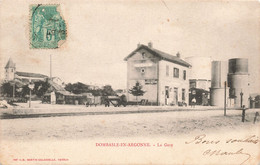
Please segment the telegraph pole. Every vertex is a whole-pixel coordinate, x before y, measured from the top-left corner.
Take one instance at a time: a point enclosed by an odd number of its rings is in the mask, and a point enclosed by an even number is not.
[[[50,80],[52,77],[52,55],[50,53]]]
[[[54,90],[53,92],[53,87],[51,82],[50,86],[51,84],[50,88],[51,92],[50,100],[51,106],[53,103],[53,98],[55,97],[56,97],[55,94]],[[52,54],[50,54],[50,78],[49,82],[53,81],[52,80]],[[55,103],[56,102],[56,98],[55,99]],[[54,93],[54,97],[53,95]]]

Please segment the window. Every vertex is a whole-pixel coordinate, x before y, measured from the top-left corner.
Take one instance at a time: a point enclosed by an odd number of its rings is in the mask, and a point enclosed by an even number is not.
[[[141,70],[141,73],[145,73],[145,69],[143,67]]]
[[[185,101],[185,89],[182,89],[182,101]]]
[[[166,65],[166,76],[169,76],[169,67],[170,66]]]
[[[191,87],[189,88],[196,88],[196,81],[190,80],[189,86]]]
[[[186,80],[186,70],[184,70],[183,73],[183,80]]]
[[[179,78],[179,69],[178,68],[174,68],[173,73],[173,77]]]
[[[146,55],[144,51],[142,54],[142,58],[144,59]]]

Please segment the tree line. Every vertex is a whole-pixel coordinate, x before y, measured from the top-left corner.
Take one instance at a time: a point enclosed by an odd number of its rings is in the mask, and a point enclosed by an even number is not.
[[[74,94],[91,93],[95,96],[115,96],[116,92],[112,89],[111,85],[106,85],[102,88],[93,89],[91,86],[80,82],[76,82],[78,83],[70,83],[66,84],[64,89]],[[28,84],[24,85],[12,82],[6,82],[1,85],[1,94],[2,96],[11,97],[13,96],[13,90],[15,90],[15,97],[28,97],[30,90],[28,86]],[[41,97],[46,93],[51,92],[51,84],[47,81],[38,81],[34,82],[34,87],[32,91],[32,94],[38,96],[36,97]]]
[[[4,96],[9,97],[13,97],[13,92],[15,95],[15,97],[28,97],[30,90],[27,84],[26,85],[22,85],[17,83],[11,82],[6,82],[2,84],[0,88],[1,88],[1,95]],[[38,96],[36,97],[41,97],[46,93],[50,86],[50,84],[46,81],[36,81],[38,82],[34,82],[34,87],[32,91],[32,94]],[[12,91],[15,90],[15,92]]]
[[[92,93],[92,95],[97,96],[115,96],[117,95],[115,91],[113,90],[111,85],[106,85],[101,88],[93,88],[93,86],[87,85],[83,83],[79,82],[75,83],[70,83],[66,84],[64,89],[74,94]],[[6,82],[2,84],[0,88],[1,90],[1,95],[7,97],[13,97],[13,90],[15,90],[15,97],[26,98],[30,97],[29,96],[30,88],[29,90],[28,84],[24,85],[23,85],[9,81],[11,82]],[[32,92],[32,95],[36,95],[38,98],[42,98],[45,93],[51,92],[51,84],[50,84],[47,79],[46,81],[38,81],[34,82],[34,87],[31,92]],[[138,96],[143,96],[145,92],[142,88],[144,87],[138,82],[136,82],[136,83],[128,92],[134,96],[136,96],[136,100],[138,101]],[[15,88],[13,87],[15,84]]]
[[[102,87],[104,88],[93,88],[93,86],[87,85],[83,83],[79,82],[75,83],[70,83],[66,84],[65,89],[66,90],[75,94],[90,93],[91,93],[95,96],[115,96],[116,94],[117,93],[113,90],[111,85],[106,85]]]

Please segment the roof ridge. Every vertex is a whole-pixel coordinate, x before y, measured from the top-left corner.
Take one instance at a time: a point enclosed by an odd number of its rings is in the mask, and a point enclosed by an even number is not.
[[[154,48],[152,48],[148,46],[142,44],[139,46],[132,52],[126,57],[123,59],[126,61],[131,57],[138,51],[143,48],[148,50],[151,53],[155,55],[160,57],[163,61],[164,60],[174,63],[187,67],[191,67],[191,64],[190,64],[184,60],[179,57],[175,56],[170,54]]]
[[[27,72],[15,71],[19,73],[23,73],[36,74],[43,75],[48,77],[48,76],[40,73],[28,72]]]
[[[15,75],[16,73],[19,77],[19,74],[22,76],[28,77],[33,76],[37,76],[45,78],[46,78],[49,76],[39,73],[25,72],[16,71]]]
[[[175,56],[170,54],[154,48],[149,48],[151,47],[146,46],[147,48],[153,51],[154,51],[166,60],[171,61],[169,62],[177,63],[181,65],[186,65],[184,66],[190,67],[191,65],[187,62],[179,57]]]
[[[160,50],[153,48],[149,48],[151,49],[165,54],[178,58],[177,56],[170,54]]]

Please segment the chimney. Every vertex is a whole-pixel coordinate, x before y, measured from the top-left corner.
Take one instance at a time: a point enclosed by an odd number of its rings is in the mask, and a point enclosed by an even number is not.
[[[148,45],[149,48],[153,48],[153,43],[151,42],[149,42]]]
[[[137,48],[141,46],[140,41],[137,45]]]
[[[176,55],[179,59],[180,57],[180,53],[178,51]]]

